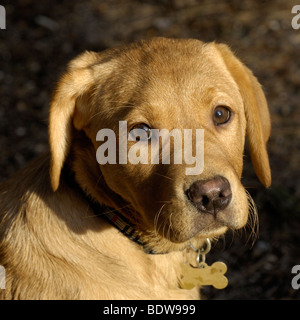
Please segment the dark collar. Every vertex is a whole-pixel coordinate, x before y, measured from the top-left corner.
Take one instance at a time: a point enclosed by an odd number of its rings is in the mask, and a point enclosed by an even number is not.
[[[89,197],[86,196],[87,199],[95,215],[101,218],[103,218],[107,221],[113,226],[117,228],[121,233],[127,237],[127,238],[143,247],[144,252],[148,254],[157,254],[152,250],[147,248],[145,244],[140,239],[138,233],[126,218],[120,214],[117,210],[103,206],[102,206],[94,201]]]
[[[153,251],[146,248],[144,243],[141,241],[139,236],[136,231],[125,217],[123,217],[120,213],[115,210],[111,209],[111,210],[108,209],[107,211],[101,214],[101,218],[102,217],[115,227],[124,235],[129,239],[143,247],[145,253],[150,254],[155,254]]]

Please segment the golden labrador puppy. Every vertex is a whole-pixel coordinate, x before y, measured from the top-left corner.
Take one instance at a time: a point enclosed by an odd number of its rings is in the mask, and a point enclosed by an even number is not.
[[[0,293],[1,299],[199,299],[199,288],[188,290],[180,288],[180,264],[194,261],[196,255],[189,245],[199,248],[206,238],[214,239],[229,229],[237,229],[246,225],[249,208],[247,194],[240,181],[242,172],[245,134],[248,139],[253,164],[259,180],[267,187],[271,180],[266,144],[270,134],[270,119],[266,101],[262,89],[253,74],[237,59],[226,45],[213,43],[206,44],[197,40],[180,40],[156,38],[99,53],[86,52],[72,61],[58,84],[50,108],[49,132],[50,152],[35,160],[0,186],[0,263],[6,270],[6,287]],[[159,129],[177,133],[170,137],[169,160],[165,158]],[[155,138],[158,143],[158,159],[154,159],[152,145]],[[192,159],[200,159],[193,167]],[[197,164],[199,171],[186,171],[195,168]]]

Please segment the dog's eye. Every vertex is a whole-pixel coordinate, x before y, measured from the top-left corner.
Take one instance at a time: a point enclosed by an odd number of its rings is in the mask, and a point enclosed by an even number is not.
[[[142,123],[136,125],[130,130],[129,134],[130,138],[134,141],[143,141],[150,140],[151,136],[151,128],[147,125]]]
[[[228,122],[231,116],[231,112],[227,107],[223,106],[219,106],[215,108],[213,115],[213,119],[214,123],[216,126],[224,124]]]

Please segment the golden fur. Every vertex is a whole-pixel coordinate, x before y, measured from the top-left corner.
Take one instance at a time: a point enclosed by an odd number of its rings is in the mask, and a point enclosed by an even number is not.
[[[205,44],[197,40],[179,40],[157,38],[98,53],[86,52],[70,62],[68,69],[59,82],[50,106],[49,135],[50,151],[32,162],[7,181],[0,184],[0,264],[6,269],[6,290],[0,290],[0,299],[199,299],[198,287],[191,290],[180,289],[178,283],[180,276],[180,263],[195,259],[193,251],[187,248],[190,243],[199,247],[205,238],[214,238],[224,233],[228,228],[237,229],[246,225],[248,214],[247,194],[240,181],[242,173],[244,142],[247,133],[253,164],[258,177],[266,187],[270,185],[271,179],[266,144],[270,134],[270,119],[266,101],[262,89],[250,70],[237,59],[226,45],[213,43]],[[95,139],[98,130],[107,127],[116,131],[119,120],[127,120],[128,126],[138,123],[149,123],[155,128],[205,129],[204,172],[198,176],[185,175],[185,165],[97,164],[96,151],[101,143]],[[195,180],[208,179],[216,176],[226,177],[230,183],[232,191],[232,200],[227,208],[219,212],[217,218],[210,215],[200,214],[186,197],[184,192]],[[95,215],[86,196],[102,205],[119,211],[132,222],[147,247],[160,254],[146,254],[141,246],[130,240],[100,217]],[[211,120],[212,110],[218,104],[230,106],[234,115],[229,123],[223,126],[215,126]]]

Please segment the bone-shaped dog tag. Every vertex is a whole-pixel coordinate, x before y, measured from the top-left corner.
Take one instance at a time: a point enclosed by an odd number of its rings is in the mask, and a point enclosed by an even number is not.
[[[214,263],[210,266],[205,263],[201,263],[201,267],[194,267],[189,264],[182,264],[181,269],[182,273],[181,286],[184,289],[191,289],[196,286],[211,285],[217,289],[221,289],[225,288],[228,284],[228,279],[223,275],[227,272],[227,267],[225,263],[219,261]]]

